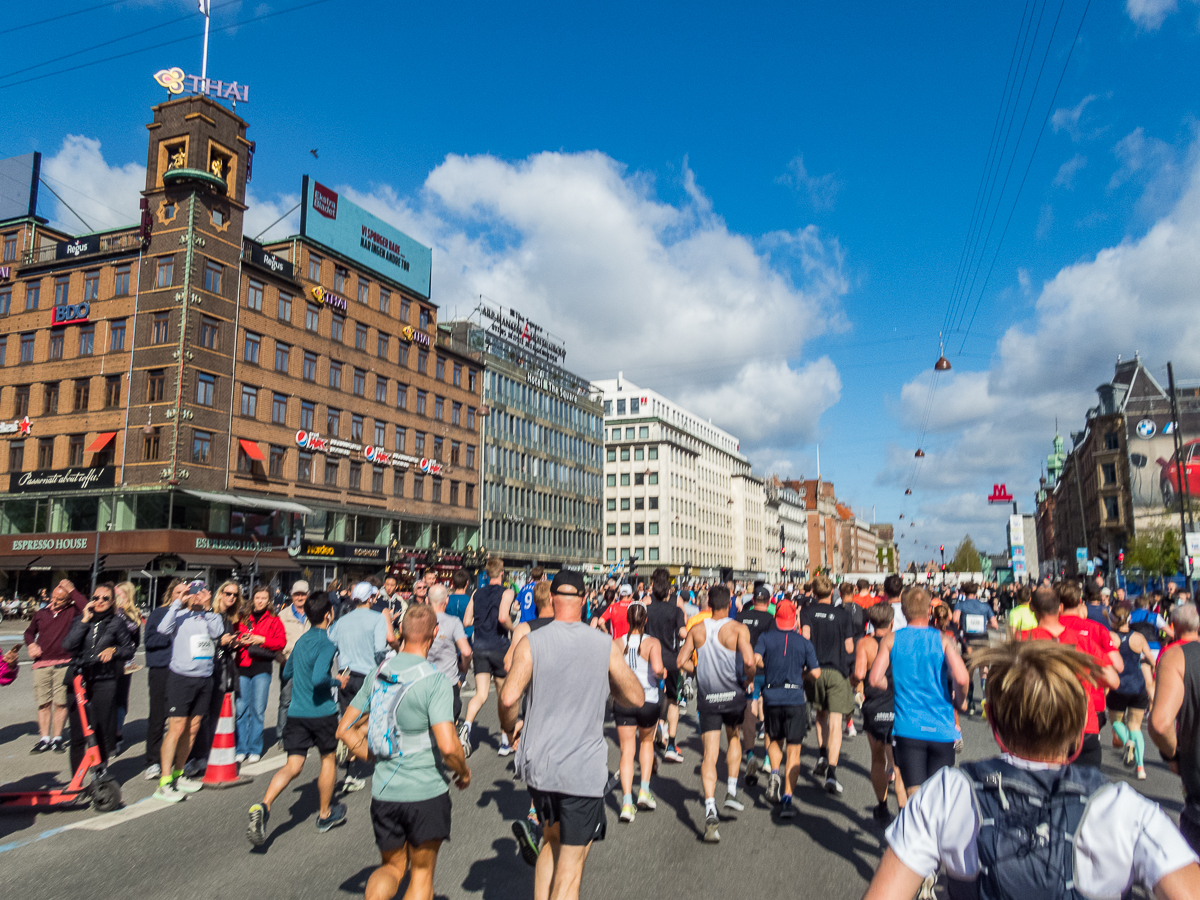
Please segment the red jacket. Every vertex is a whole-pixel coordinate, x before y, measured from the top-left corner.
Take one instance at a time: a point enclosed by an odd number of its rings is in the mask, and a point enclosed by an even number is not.
[[[1049,640],[1061,644],[1072,646],[1077,650],[1091,656],[1100,667],[1112,666],[1112,661],[1106,650],[1098,646],[1090,636],[1062,622],[1060,616],[1060,622],[1064,630],[1056,637],[1046,629],[1040,627],[1021,633],[1018,639],[1023,641],[1032,640]],[[1084,731],[1084,735],[1099,734],[1099,726],[1098,713],[1105,710],[1105,689],[1086,682],[1081,681],[1088,703],[1087,717]]]
[[[258,616],[252,614],[239,623],[239,637],[250,635],[262,635],[265,639],[265,644],[260,647],[244,647],[239,654],[239,667],[249,667],[252,662],[273,661],[276,653],[286,646],[286,636],[283,624],[277,616],[268,609]]]

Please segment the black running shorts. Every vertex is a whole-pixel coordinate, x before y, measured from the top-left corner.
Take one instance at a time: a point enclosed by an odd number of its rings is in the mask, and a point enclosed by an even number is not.
[[[197,717],[207,715],[211,702],[213,687],[213,680],[211,676],[199,677],[181,675],[172,671],[168,675],[166,686],[167,717]]]
[[[606,833],[606,815],[603,797],[583,797],[554,792],[544,792],[528,786],[532,804],[544,829],[558,823],[560,844],[570,846],[586,846],[595,841],[604,840]]]
[[[445,792],[437,796],[422,801],[400,802],[372,799],[370,813],[377,846],[382,853],[395,851],[407,844],[416,847],[429,841],[442,841],[450,839],[451,823],[451,802],[449,793]]]
[[[288,716],[282,736],[282,742],[286,754],[304,756],[308,749],[315,747],[322,756],[334,753],[337,744],[336,731],[338,720],[336,715],[317,717],[304,717]]]
[[[806,704],[781,706],[766,706],[764,712],[764,726],[767,737],[772,741],[778,742],[785,741],[790,745],[799,745],[805,737],[808,727],[808,712]]]
[[[680,698],[681,678],[679,669],[667,667],[664,682],[664,688],[660,695],[660,701],[665,695],[666,705],[677,705]]]
[[[729,728],[740,728],[744,718],[745,702],[733,710],[725,711],[699,710],[699,721],[701,733],[713,731],[719,731],[722,727]]]
[[[1147,691],[1143,689],[1139,694],[1123,694],[1115,692],[1108,692],[1106,700],[1107,709],[1116,712],[1124,712],[1129,709],[1145,711],[1149,706],[1149,699]]]
[[[476,675],[485,674],[498,678],[506,677],[506,671],[504,661],[506,650],[475,650],[473,657],[473,670]]]
[[[907,738],[894,735],[892,739],[894,761],[901,774],[906,788],[918,787],[943,767],[953,767],[955,763],[954,742],[939,742]]]
[[[657,725],[659,717],[659,701],[647,703],[637,709],[614,704],[613,708],[615,723],[618,727],[623,726],[636,726],[642,728],[651,728]]]

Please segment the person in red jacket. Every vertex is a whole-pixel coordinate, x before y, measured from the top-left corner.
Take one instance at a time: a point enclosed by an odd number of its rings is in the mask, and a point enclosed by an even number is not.
[[[236,706],[236,761],[259,761],[263,751],[263,724],[270,690],[273,666],[277,653],[285,647],[287,641],[283,623],[271,610],[271,593],[268,587],[260,585],[252,589],[249,607],[240,620],[237,642],[241,649],[238,662],[239,684]]]

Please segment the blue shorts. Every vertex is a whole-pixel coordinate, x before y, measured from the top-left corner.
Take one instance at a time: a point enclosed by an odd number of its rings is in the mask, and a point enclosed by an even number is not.
[[[757,675],[754,677],[752,693],[749,698],[752,701],[760,699],[762,695],[762,691],[765,684],[765,675]]]

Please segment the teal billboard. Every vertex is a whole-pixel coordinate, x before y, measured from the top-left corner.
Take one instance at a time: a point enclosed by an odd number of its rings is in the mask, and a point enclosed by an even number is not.
[[[301,209],[301,234],[410,289],[425,298],[430,298],[432,251],[407,235],[306,175],[303,179],[303,201]]]

